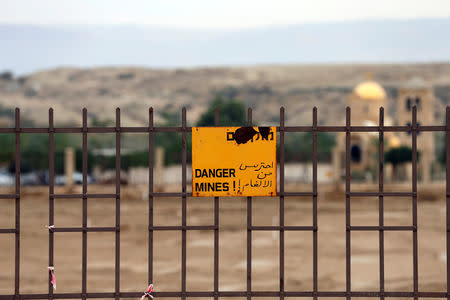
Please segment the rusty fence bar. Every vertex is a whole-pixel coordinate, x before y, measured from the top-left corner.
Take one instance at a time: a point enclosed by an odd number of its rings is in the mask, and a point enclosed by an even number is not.
[[[87,224],[87,167],[87,109],[84,108],[82,112],[82,123],[83,127],[82,140],[82,174],[83,178],[82,183],[82,221],[82,276],[82,283],[81,296],[82,300],[84,300],[88,297],[86,296],[87,290],[87,230],[86,232]]]
[[[346,216],[346,293],[345,295],[347,300],[350,300],[351,296],[350,294],[351,290],[351,238],[350,211],[351,213],[350,204],[350,181],[351,177],[350,170],[350,139],[351,111],[348,106],[346,109],[346,124],[345,157],[345,184],[346,200],[345,204]]]
[[[384,188],[384,179],[383,175],[384,163],[384,109],[380,107],[379,114],[379,124],[380,128],[379,135],[379,150],[378,148],[379,156],[379,165],[378,169],[379,175],[379,227],[380,229],[384,228],[384,196],[383,192]],[[380,299],[383,300],[385,299],[384,293],[385,285],[384,259],[384,230],[379,230],[379,277]]]
[[[222,297],[240,297],[249,300],[253,297],[276,297],[282,300],[286,297],[309,297],[315,300],[321,297],[341,297],[349,300],[353,297],[391,298],[446,298],[450,300],[450,108],[446,108],[446,124],[442,126],[422,126],[417,123],[417,109],[413,106],[411,126],[384,126],[384,108],[379,108],[379,126],[351,126],[351,108],[346,109],[346,126],[318,126],[317,107],[312,110],[312,126],[285,126],[285,109],[280,107],[280,124],[276,127],[279,134],[279,190],[277,194],[279,201],[279,224],[270,226],[255,226],[252,222],[252,197],[247,197],[247,227],[247,244],[246,289],[242,291],[220,291],[219,265],[220,201],[219,197],[214,197],[214,223],[210,225],[187,225],[187,201],[192,195],[187,189],[187,135],[192,131],[192,127],[187,126],[186,109],[182,108],[181,127],[155,127],[153,109],[149,109],[148,127],[121,127],[120,110],[116,110],[115,127],[88,127],[87,110],[82,109],[82,127],[66,128],[54,128],[53,108],[49,110],[48,121],[48,128],[24,128],[20,126],[20,109],[15,109],[15,126],[11,128],[0,128],[0,133],[15,134],[15,183],[14,194],[0,194],[0,199],[15,199],[15,228],[0,228],[0,234],[15,234],[14,294],[0,295],[0,300],[43,299],[102,298],[133,298],[142,296],[145,287],[140,291],[122,293],[120,283],[120,210],[121,194],[120,177],[121,157],[120,153],[122,133],[148,133],[149,148],[148,153],[148,284],[154,281],[154,231],[181,231],[181,291],[159,291],[156,286],[155,297],[177,297],[183,300],[190,297],[208,297],[217,300]],[[55,267],[54,256],[54,233],[59,232],[81,232],[82,240],[81,293],[55,293],[50,282],[51,276],[49,271],[48,293],[34,294],[20,293],[20,198],[20,138],[22,133],[44,133],[49,135],[49,214],[48,258],[49,267]],[[417,131],[430,132],[445,132],[446,138],[446,237],[447,291],[419,291],[418,247],[417,158]],[[318,264],[318,209],[317,150],[318,136],[319,132],[340,132],[345,134],[345,234],[346,287],[344,291],[325,291],[319,289]],[[88,194],[87,173],[87,138],[89,133],[114,133],[116,154],[115,163],[115,194]],[[56,194],[54,187],[55,158],[54,143],[54,133],[78,133],[82,135],[82,194]],[[352,291],[351,278],[351,231],[379,231],[379,291]],[[412,160],[412,192],[384,192],[384,132],[411,132]],[[351,192],[351,173],[350,150],[352,132],[378,132],[379,183],[377,192]],[[285,235],[286,231],[311,232],[313,244],[313,285],[311,291],[285,291]],[[413,289],[409,291],[385,291],[385,260],[384,231],[411,232],[413,249],[412,262]],[[114,232],[115,236],[114,289],[110,291],[90,293],[87,289],[87,232]],[[162,132],[177,132],[181,134],[182,179],[181,192],[157,192],[154,188],[154,135]],[[285,134],[289,132],[311,132],[313,141],[312,146],[312,191],[292,192],[285,192]],[[211,230],[214,234],[214,246],[213,291],[192,291],[187,289],[187,233],[191,230]],[[252,286],[252,231],[273,231],[279,233],[279,289],[275,291],[256,291]],[[411,197],[412,205],[412,226],[386,226],[384,222],[384,199],[388,197]],[[154,226],[154,201],[155,197],[179,197],[182,205],[181,226]],[[313,208],[312,224],[308,226],[285,226],[285,197],[311,197]],[[115,227],[89,227],[87,223],[88,199],[105,198],[115,199]],[[351,197],[373,197],[378,200],[379,220],[376,226],[355,226],[351,224]],[[54,211],[55,199],[82,199],[82,227],[54,227]],[[247,112],[247,127],[253,124],[251,107]],[[220,126],[219,111],[215,110],[214,125]]]
[[[246,292],[247,300],[251,300],[252,294],[252,283],[251,279],[252,271],[252,197],[247,197],[247,287]],[[252,109],[248,107],[247,116],[247,126],[252,126]]]
[[[446,132],[445,130],[446,137],[446,262],[447,264],[446,269],[447,279],[446,283],[447,289],[447,299],[450,300],[450,146],[449,148],[450,142],[450,107],[446,107],[446,126],[445,124]]]
[[[50,109],[49,112],[49,224],[48,222],[49,230],[49,267],[54,267],[54,232],[53,227],[49,227],[54,225],[54,171],[54,130],[53,109]],[[51,283],[51,272],[49,272],[49,278],[48,287],[49,299],[53,299],[53,287]]]
[[[120,202],[121,198],[120,193],[120,178],[121,172],[120,149],[121,145],[120,132],[120,110],[118,107],[116,110],[116,139],[115,144],[116,148],[115,171],[116,172],[115,177],[116,177],[115,184],[116,197],[115,198],[116,201],[115,206],[115,299],[118,300],[120,299]]]
[[[318,284],[318,231],[317,208],[318,204],[317,185],[317,127],[317,109],[315,106],[313,109],[313,171],[313,180],[312,184],[313,196],[313,300],[317,300]]]
[[[219,290],[219,208],[220,206],[219,197],[214,197],[214,300],[218,300],[219,298],[218,294]],[[214,125],[218,127],[220,123],[219,110],[220,109],[216,108],[214,118]]]
[[[427,126],[416,124],[416,131],[425,132],[446,132],[446,126]],[[345,132],[348,128],[345,126],[317,126],[316,131],[319,132]],[[350,126],[350,132],[374,132],[376,133],[380,131],[379,126]],[[132,127],[127,126],[119,128],[122,133],[149,133],[149,127]],[[87,133],[116,133],[116,127],[87,127]],[[285,126],[284,131],[287,132],[314,132],[313,126]],[[384,132],[411,132],[413,127],[412,125],[410,126],[384,126]],[[55,129],[55,133],[83,133],[83,127],[59,127]],[[183,132],[183,127],[166,127],[162,126],[160,127],[154,127],[151,131],[155,133],[166,132]],[[20,133],[42,133],[46,134],[49,132],[49,128],[38,128],[20,127]],[[16,133],[15,128],[0,128],[0,133]],[[184,130],[187,132],[192,132],[192,127],[186,126]],[[279,131],[280,127],[276,125],[277,131]]]
[[[186,165],[187,161],[186,136],[186,110],[184,107],[182,110],[182,173],[182,226],[182,251],[181,255],[182,259],[181,272],[181,292],[182,290],[181,299],[186,300],[186,265],[187,255],[186,251],[187,243],[186,239],[187,231],[186,233],[187,219],[187,200],[186,193]]]
[[[417,109],[415,105],[412,110],[412,128],[413,126],[412,135],[412,194],[412,208],[413,230],[413,282],[414,296],[414,300],[418,300],[418,247],[417,224]]]
[[[154,176],[153,170],[154,156],[154,139],[153,132],[154,128],[153,115],[153,108],[149,108],[149,126],[148,130],[149,134],[148,138],[149,144],[149,151],[148,155],[149,165],[149,193],[148,198],[149,202],[148,207],[149,208],[148,215],[148,224],[149,228],[148,235],[148,284],[151,284],[153,281],[153,235],[154,231],[153,220],[153,208],[154,198],[153,194],[154,190],[154,184],[153,180]]]
[[[281,195],[279,197],[279,225],[280,229],[279,234],[279,282],[280,300],[284,300],[284,292],[283,294],[285,288],[284,283],[285,282],[284,277],[285,273],[284,269],[285,263],[285,233],[284,228],[285,224],[284,220],[285,200],[284,190],[285,168],[285,134],[284,130],[285,120],[285,112],[284,107],[280,107],[280,129],[279,133],[280,137],[280,149],[279,162],[280,178],[279,183]]]
[[[14,292],[16,300],[20,299],[20,251],[20,165],[20,126],[20,110],[16,107],[15,114],[15,287]]]

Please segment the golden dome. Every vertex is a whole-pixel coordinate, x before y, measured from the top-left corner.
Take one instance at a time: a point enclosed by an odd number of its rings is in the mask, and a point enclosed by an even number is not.
[[[401,142],[399,138],[395,136],[393,136],[389,138],[388,143],[389,147],[392,148],[399,148],[401,146]]]
[[[354,89],[354,93],[360,98],[366,100],[381,100],[386,98],[386,93],[384,89],[381,85],[376,82],[372,81],[366,81],[357,85]]]

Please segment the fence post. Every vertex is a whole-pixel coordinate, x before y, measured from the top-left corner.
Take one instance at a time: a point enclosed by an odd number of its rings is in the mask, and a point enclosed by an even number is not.
[[[20,124],[20,111],[18,107],[15,110],[15,299],[18,300],[20,297],[20,291],[19,287],[20,281],[20,169],[21,165],[20,160],[20,135],[21,131]]]
[[[148,243],[148,284],[151,284],[153,281],[153,206],[154,194],[153,196],[154,188],[154,176],[153,172],[154,160],[154,139],[153,132],[154,128],[153,111],[152,106],[149,110],[149,126],[148,130],[149,134],[148,138],[149,144],[149,151],[148,155],[149,165],[149,176],[148,197],[149,201],[148,208]]]
[[[447,274],[447,299],[450,300],[450,107],[447,106],[446,109],[446,151],[446,252]]]
[[[383,196],[384,188],[384,108],[380,106],[379,115],[379,147],[378,151],[379,157],[379,165],[378,169],[379,175],[379,190],[379,225],[381,229],[384,225],[384,194]],[[385,284],[384,258],[384,231],[379,229],[379,278],[380,296],[380,300],[384,300]]]
[[[284,227],[285,223],[284,218],[285,202],[284,189],[285,157],[285,111],[284,107],[280,107],[280,140],[279,171],[280,185],[279,189],[280,193],[279,200],[279,224],[280,228],[279,235],[279,249],[280,253],[279,258],[279,282],[280,300],[284,300],[285,280],[285,236]]]
[[[115,171],[116,198],[115,209],[115,299],[118,300],[120,299],[120,187],[121,177],[120,179],[121,171],[121,156],[120,158],[121,139],[120,135],[121,131],[120,110],[118,107],[116,110],[116,129],[115,127],[116,135],[116,139],[115,144],[116,148]]]
[[[350,184],[351,180],[350,155],[351,121],[351,111],[350,107],[346,107],[346,130],[345,163],[346,166],[345,171],[345,178],[346,210],[346,299],[349,300],[351,299],[351,230],[351,221],[350,214],[351,210],[350,205]]]
[[[82,273],[82,283],[81,296],[82,300],[87,300],[87,226],[87,209],[88,205],[87,200],[87,134],[88,130],[87,125],[87,109],[83,107],[82,114],[82,171],[83,175],[82,186]]]
[[[182,259],[181,274],[181,299],[186,300],[186,277],[187,243],[186,237],[187,235],[186,227],[187,225],[187,207],[186,184],[186,169],[187,159],[186,126],[186,109],[184,106],[182,109],[182,164],[182,248],[181,255]]]
[[[313,107],[313,150],[313,164],[312,168],[313,174],[312,179],[313,201],[313,299],[317,300],[318,286],[318,215],[318,210],[317,171],[318,158],[317,151],[317,125],[318,127],[317,107]]]
[[[252,207],[252,197],[247,197],[247,290],[246,292],[247,300],[251,300],[251,289],[252,289],[251,285],[252,263]],[[247,113],[247,126],[251,126],[252,124],[252,110],[249,106]]]
[[[412,114],[412,207],[413,229],[413,282],[414,296],[414,300],[418,300],[418,235],[417,228],[418,224],[417,207],[417,107],[413,105]]]
[[[54,125],[53,110],[51,107],[49,110],[49,221],[48,225],[50,226],[54,225]],[[53,230],[49,230],[49,267],[54,267],[54,234]],[[49,274],[48,291],[50,300],[53,299],[53,287],[51,283],[52,277],[51,271]]]
[[[218,294],[219,286],[219,203],[219,197],[214,197],[214,300],[219,300]],[[215,126],[219,126],[220,119],[219,118],[219,110],[216,106],[215,112],[214,123]]]

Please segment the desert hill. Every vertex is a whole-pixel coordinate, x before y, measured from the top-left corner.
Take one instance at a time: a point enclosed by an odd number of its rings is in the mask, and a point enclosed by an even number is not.
[[[127,126],[145,126],[148,121],[148,107],[154,107],[156,123],[161,122],[163,113],[180,113],[182,105],[188,109],[188,123],[194,124],[201,113],[205,110],[215,94],[219,93],[228,98],[237,98],[254,109],[254,120],[261,124],[273,124],[279,121],[279,106],[285,106],[288,124],[311,124],[311,110],[316,105],[319,109],[319,124],[342,124],[347,97],[355,85],[364,80],[368,71],[372,78],[384,86],[389,96],[389,110],[394,110],[397,88],[414,77],[421,77],[433,86],[437,99],[436,124],[441,124],[443,120],[444,106],[450,103],[450,63],[429,64],[331,65],[282,65],[179,69],[155,69],[131,67],[71,68],[61,68],[42,71],[19,77],[6,73],[0,78],[0,103],[4,120],[9,116],[8,110],[17,106],[21,108],[23,117],[43,126],[48,123],[48,107],[54,107],[56,126],[81,124],[81,109],[87,106],[90,122],[95,120],[107,123],[114,119],[116,106],[122,109],[122,125]],[[11,127],[12,121],[7,121]]]

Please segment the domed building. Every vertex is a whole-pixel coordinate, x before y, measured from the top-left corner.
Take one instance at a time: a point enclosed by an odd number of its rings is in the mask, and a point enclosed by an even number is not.
[[[384,89],[381,85],[376,82],[368,80],[359,84],[354,88],[352,93],[348,97],[347,105],[351,108],[351,122],[357,125],[369,125],[363,123],[369,123],[367,122],[378,124],[379,118],[379,107],[383,106],[384,108],[386,105],[386,93]]]
[[[396,114],[392,114],[387,105],[389,100],[385,89],[378,83],[368,78],[367,80],[358,84],[347,98],[347,104],[351,109],[351,126],[379,126],[379,107],[385,107],[384,126],[397,125],[410,125],[412,106],[417,105],[418,124],[433,124],[434,97],[431,87],[427,85],[422,80],[414,79],[398,89],[397,108]],[[350,139],[350,154],[352,177],[370,181],[378,169],[378,132],[352,132]],[[417,148],[420,153],[420,158],[418,165],[420,178],[424,181],[429,181],[431,174],[431,166],[435,159],[434,154],[434,141],[432,135],[428,135],[426,139],[417,144]],[[345,174],[345,162],[346,136],[345,132],[340,132],[337,137],[336,145],[333,151],[333,165],[335,182],[340,182]],[[411,134],[403,132],[384,132],[385,142],[384,147],[385,151],[405,145],[411,148]],[[386,174],[388,179],[392,174]],[[385,169],[390,170],[389,166]]]

